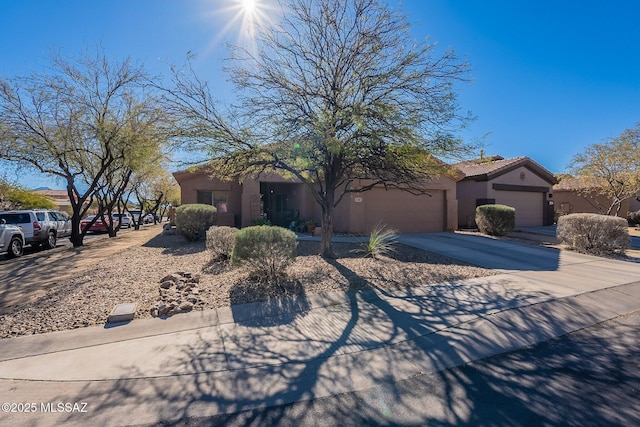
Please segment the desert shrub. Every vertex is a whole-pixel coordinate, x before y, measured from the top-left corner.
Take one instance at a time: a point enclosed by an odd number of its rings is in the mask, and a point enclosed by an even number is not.
[[[397,233],[395,230],[386,228],[384,225],[379,224],[374,227],[370,234],[369,240],[363,243],[361,247],[353,250],[353,252],[362,254],[366,257],[371,257],[376,259],[380,256],[384,256],[395,251],[394,246],[397,240]]]
[[[235,241],[235,236],[238,231],[237,228],[225,226],[211,226],[206,233],[206,247],[211,251],[213,260],[226,260],[230,259]]]
[[[252,225],[256,226],[267,225],[272,225],[270,221],[265,217],[267,216],[262,216],[252,219]]]
[[[623,254],[630,244],[627,221],[623,218],[597,214],[585,213],[576,213],[563,216],[559,218],[557,228],[557,236],[566,244],[571,248],[580,252],[598,255],[615,254]]]
[[[496,236],[502,236],[507,234],[512,231],[515,226],[515,209],[506,205],[494,204],[480,205],[476,209],[476,215],[475,220],[479,230],[485,234]]]
[[[640,225],[640,211],[635,211],[637,212],[629,212],[627,216],[627,219],[628,225],[632,227]]]
[[[213,206],[202,204],[187,204],[176,207],[176,217],[175,219],[177,232],[182,233],[189,241],[195,241],[204,237],[206,232],[211,226],[215,224],[216,220],[217,209]]]
[[[248,268],[253,276],[271,282],[277,281],[278,278],[284,275],[286,267],[290,265],[296,257],[297,237],[295,233],[282,227],[262,225],[243,228],[236,233],[235,243],[232,253],[232,261],[234,265],[242,265]]]

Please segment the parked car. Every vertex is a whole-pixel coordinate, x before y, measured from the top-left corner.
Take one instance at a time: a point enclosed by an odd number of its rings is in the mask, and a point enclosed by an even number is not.
[[[20,227],[12,224],[7,224],[3,218],[0,222],[0,254],[6,253],[9,258],[17,257],[22,255],[25,242],[24,235]]]
[[[117,214],[117,213],[112,215],[114,219],[116,219],[119,221],[121,228],[129,228],[131,227],[133,223],[133,219],[131,215],[127,213]]]
[[[154,215],[150,213],[144,216],[144,223],[146,224],[153,223],[154,221]]]
[[[80,226],[81,231],[83,231],[88,227],[88,231],[93,232],[108,232],[108,224],[113,221],[113,226],[114,228],[118,226],[118,220],[105,215],[100,218],[96,219],[92,225],[91,223],[97,215],[90,215],[81,221]]]
[[[21,227],[24,234],[25,243],[34,246],[38,246],[42,244],[48,248],[52,248],[56,246],[58,238],[67,237],[71,235],[71,221],[63,214],[59,212],[50,210],[22,210],[0,211],[0,220],[4,219],[7,224],[12,224]]]
[[[141,212],[140,210],[130,210],[129,212],[131,213],[132,217],[136,224],[137,224],[140,222]]]

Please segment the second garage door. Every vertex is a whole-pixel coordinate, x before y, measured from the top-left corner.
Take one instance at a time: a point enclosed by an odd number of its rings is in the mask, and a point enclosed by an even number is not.
[[[496,191],[496,203],[510,206],[516,209],[515,222],[516,227],[539,226],[543,226],[543,201],[544,193],[536,192],[506,191]]]
[[[384,224],[400,232],[406,233],[411,232],[439,232],[445,230],[446,209],[444,191],[432,191],[429,196],[423,195],[417,196],[397,189],[383,190],[377,189],[365,194],[365,227],[367,231],[371,230],[379,223]]]

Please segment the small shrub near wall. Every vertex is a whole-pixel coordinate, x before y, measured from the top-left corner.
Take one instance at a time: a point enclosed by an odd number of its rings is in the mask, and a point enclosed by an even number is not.
[[[515,208],[504,205],[496,204],[479,205],[476,209],[476,215],[475,220],[479,230],[485,234],[496,236],[502,236],[507,234],[512,231],[515,226]]]
[[[637,212],[629,212],[627,217],[628,225],[632,227],[638,227],[640,224],[640,211],[635,211]]]
[[[235,243],[232,253],[232,261],[234,265],[241,265],[247,267],[253,276],[270,282],[274,282],[284,275],[286,268],[295,260],[297,245],[297,235],[291,231],[281,227],[263,225],[243,228],[235,234]]]
[[[188,240],[193,241],[199,240],[204,237],[207,230],[213,225],[215,225],[217,211],[215,207],[203,204],[187,204],[176,207],[176,228],[177,232],[184,235]]]
[[[623,218],[611,216],[587,213],[577,213],[563,216],[558,219],[557,232],[557,236],[566,244],[573,249],[580,252],[597,255],[618,254],[623,254],[630,244],[627,220]]]
[[[235,241],[235,236],[238,231],[237,228],[225,226],[211,226],[206,233],[206,247],[211,253],[213,259],[222,261],[230,259]]]

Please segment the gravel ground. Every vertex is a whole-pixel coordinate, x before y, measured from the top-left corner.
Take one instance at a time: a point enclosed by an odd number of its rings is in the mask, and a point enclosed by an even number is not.
[[[161,277],[178,272],[187,272],[200,275],[199,294],[202,300],[194,309],[199,310],[266,300],[303,293],[309,294],[336,291],[354,291],[375,288],[390,288],[420,286],[460,279],[493,275],[494,271],[468,265],[446,257],[400,245],[392,256],[378,259],[364,258],[351,252],[358,244],[334,244],[337,260],[327,261],[317,255],[319,242],[299,242],[297,260],[288,269],[286,279],[276,284],[259,283],[251,280],[245,270],[230,267],[227,263],[213,261],[203,242],[186,242],[181,235],[158,235],[149,242],[115,253],[99,262],[95,268],[60,282],[34,301],[15,307],[12,313],[0,316],[0,337],[4,338],[104,324],[115,304],[138,302],[137,318],[151,317],[151,311],[159,296],[159,284]]]

